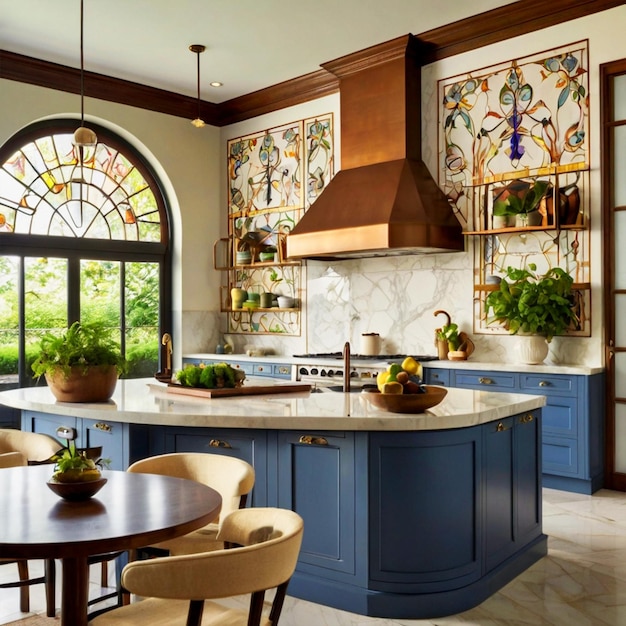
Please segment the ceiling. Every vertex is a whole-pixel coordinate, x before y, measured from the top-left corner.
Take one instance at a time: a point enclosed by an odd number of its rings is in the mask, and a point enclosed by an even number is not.
[[[84,70],[139,83],[192,97],[196,97],[196,57],[188,48],[190,44],[204,44],[208,48],[201,56],[201,99],[217,104],[319,70],[321,64],[410,33],[417,34],[511,3],[512,0],[374,0],[317,0],[313,2],[272,0],[84,0]],[[80,67],[80,0],[0,0],[0,49],[76,68]],[[224,86],[216,90],[208,84],[219,80]]]

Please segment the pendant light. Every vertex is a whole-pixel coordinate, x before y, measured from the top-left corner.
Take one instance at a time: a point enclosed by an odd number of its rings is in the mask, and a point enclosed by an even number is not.
[[[94,131],[84,126],[84,55],[83,51],[84,47],[84,0],[80,0],[80,85],[81,107],[81,126],[74,131],[73,144],[79,148],[94,148],[97,143],[97,137]],[[80,156],[82,161],[83,154],[81,150]]]
[[[200,96],[200,54],[206,50],[206,46],[199,44],[193,44],[189,46],[189,50],[197,55],[197,118],[191,122],[195,127],[200,128],[205,127],[205,122],[201,119],[200,114],[200,103],[201,105]]]

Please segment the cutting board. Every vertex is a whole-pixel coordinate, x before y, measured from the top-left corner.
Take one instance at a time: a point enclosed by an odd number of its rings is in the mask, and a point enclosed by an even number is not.
[[[283,384],[279,383],[257,386],[244,386],[233,388],[223,388],[209,389],[203,388],[185,387],[179,384],[171,383],[165,388],[168,393],[207,398],[232,397],[241,397],[251,395],[274,394],[284,393],[307,392],[311,390],[311,385],[302,383],[287,383]]]

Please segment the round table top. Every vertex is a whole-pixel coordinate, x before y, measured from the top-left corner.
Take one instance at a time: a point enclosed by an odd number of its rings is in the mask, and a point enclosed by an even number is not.
[[[87,501],[69,502],[56,495],[46,484],[54,469],[49,465],[1,469],[0,477],[0,557],[17,558],[56,558],[79,557],[139,547],[186,534],[215,520],[221,508],[221,496],[216,490],[198,482],[165,476],[104,470],[103,475],[108,481],[97,494]]]

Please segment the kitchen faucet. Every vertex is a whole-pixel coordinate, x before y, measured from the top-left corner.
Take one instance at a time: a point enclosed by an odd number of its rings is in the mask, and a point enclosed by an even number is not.
[[[350,343],[351,342],[347,341],[344,346],[343,351],[343,362],[344,360],[343,369],[343,392],[350,392],[350,353]]]

